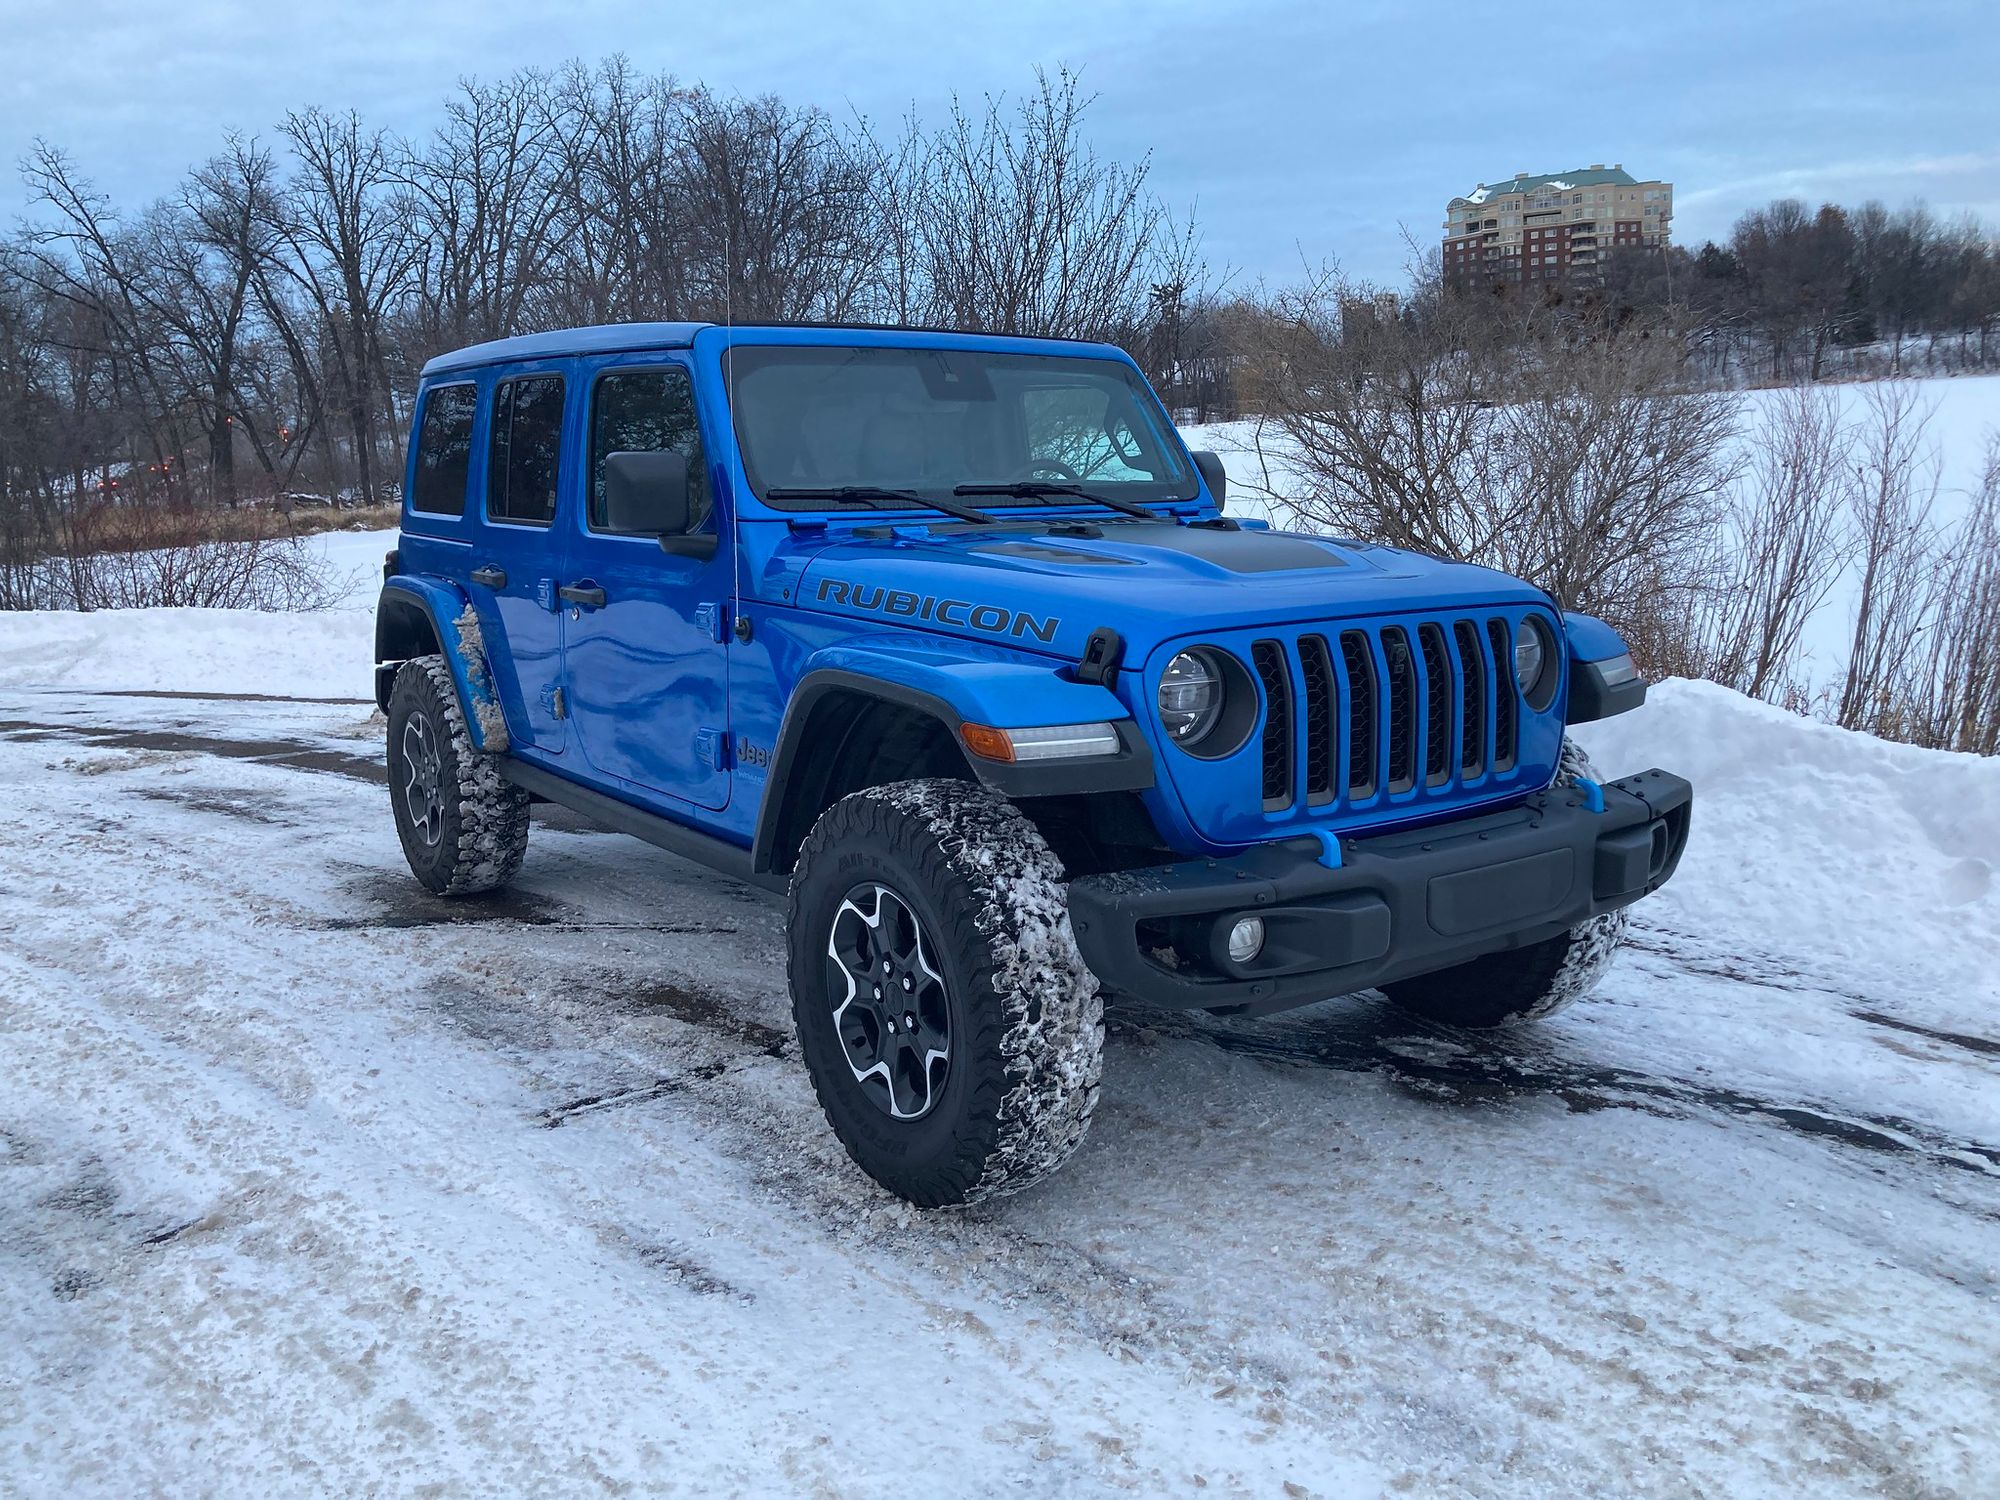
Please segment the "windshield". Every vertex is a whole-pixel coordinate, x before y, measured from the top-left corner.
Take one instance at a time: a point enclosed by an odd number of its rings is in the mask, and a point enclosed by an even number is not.
[[[1061,487],[1075,486],[1111,500],[1145,504],[1196,498],[1195,478],[1156,398],[1130,368],[1117,360],[902,347],[738,346],[728,356],[733,418],[743,461],[754,492],[779,509],[824,510],[839,491],[883,508],[896,508],[893,496],[860,492],[902,491],[923,499],[948,498],[960,486],[1021,486],[1008,494],[977,494],[978,506],[1078,505]]]

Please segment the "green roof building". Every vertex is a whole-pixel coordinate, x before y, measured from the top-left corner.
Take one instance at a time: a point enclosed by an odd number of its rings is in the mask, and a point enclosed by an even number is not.
[[[1500,183],[1483,183],[1448,203],[1441,253],[1446,277],[1463,282],[1592,284],[1601,280],[1603,263],[1610,255],[1632,251],[1662,251],[1670,242],[1673,186],[1659,179],[1639,179],[1619,165],[1594,164],[1569,171],[1540,174],[1519,171]]]

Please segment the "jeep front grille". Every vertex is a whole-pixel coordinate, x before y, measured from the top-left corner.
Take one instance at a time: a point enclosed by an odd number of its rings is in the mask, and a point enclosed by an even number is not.
[[[1521,709],[1511,667],[1512,622],[1498,616],[1376,625],[1253,642],[1251,656],[1267,707],[1262,744],[1262,788],[1265,811],[1368,802],[1379,794],[1443,788],[1511,770],[1517,761]]]
[[[1293,781],[1292,750],[1291,682],[1283,646],[1275,640],[1258,640],[1252,648],[1253,661],[1264,695],[1267,713],[1263,739],[1262,795],[1267,810],[1289,805]]]

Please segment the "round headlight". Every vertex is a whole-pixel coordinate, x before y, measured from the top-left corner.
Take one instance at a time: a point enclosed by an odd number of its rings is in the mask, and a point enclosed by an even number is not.
[[[1198,742],[1214,727],[1222,712],[1224,693],[1223,676],[1210,654],[1199,649],[1181,652],[1172,658],[1162,675],[1158,698],[1161,722],[1172,742],[1184,744]]]
[[[1532,618],[1524,618],[1517,627],[1514,640],[1514,672],[1520,693],[1525,697],[1533,697],[1547,667],[1547,652],[1544,645],[1542,630]]]

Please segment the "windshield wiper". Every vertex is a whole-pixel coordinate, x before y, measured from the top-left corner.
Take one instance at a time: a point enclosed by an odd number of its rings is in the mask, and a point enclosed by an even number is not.
[[[1001,483],[961,484],[954,487],[954,495],[991,495],[1025,499],[1053,496],[1072,497],[1104,506],[1131,516],[1153,520],[1162,519],[1158,513],[1134,502],[1098,494],[1075,484],[1034,481],[1016,481]]]
[[[767,500],[829,500],[842,503],[894,502],[932,509],[976,524],[995,524],[995,517],[974,507],[924,495],[913,490],[866,485],[844,485],[840,486],[802,486],[770,488],[763,493]],[[873,508],[886,508],[880,504],[874,504]]]

